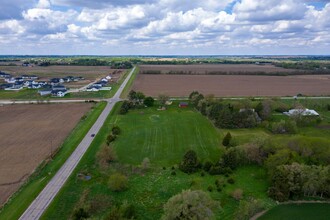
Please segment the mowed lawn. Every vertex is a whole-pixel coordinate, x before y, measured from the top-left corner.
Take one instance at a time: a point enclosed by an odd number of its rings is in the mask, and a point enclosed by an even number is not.
[[[294,219],[305,220],[326,220],[330,219],[330,204],[322,203],[324,204],[314,203],[305,203],[303,204],[292,204],[280,205],[272,209],[258,219],[259,220],[290,220]]]
[[[221,142],[223,134],[218,130],[202,115],[190,109],[180,109],[175,105],[164,111],[158,111],[154,108],[149,108],[131,111],[124,116],[119,115],[116,119],[115,123],[122,129],[122,133],[115,142],[114,146],[121,162],[131,164],[141,164],[142,160],[147,157],[150,159],[151,164],[164,165],[164,166],[178,164],[181,160],[185,152],[191,149],[196,151],[201,160],[209,159],[215,162],[219,160],[220,155],[223,148]]]

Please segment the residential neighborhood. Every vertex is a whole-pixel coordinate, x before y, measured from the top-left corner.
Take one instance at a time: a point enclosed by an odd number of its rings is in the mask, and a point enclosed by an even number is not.
[[[109,75],[95,82],[88,85],[82,90],[70,90],[63,85],[63,83],[77,82],[85,79],[81,76],[68,76],[61,78],[52,78],[47,81],[38,81],[39,77],[35,75],[28,75],[24,74],[17,77],[15,77],[10,74],[0,71],[0,77],[5,83],[0,84],[0,90],[5,90],[18,91],[24,88],[31,89],[39,89],[37,93],[43,96],[50,95],[54,97],[64,97],[67,93],[72,92],[86,91],[91,92],[97,92],[101,90],[111,90],[111,87],[107,87],[107,86],[112,78]]]

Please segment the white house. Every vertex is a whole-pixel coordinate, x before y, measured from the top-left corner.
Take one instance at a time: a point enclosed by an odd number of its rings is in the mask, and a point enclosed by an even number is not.
[[[319,116],[319,115],[315,110],[305,109],[292,109],[287,112],[282,113],[289,116],[300,116],[298,115],[303,116]]]

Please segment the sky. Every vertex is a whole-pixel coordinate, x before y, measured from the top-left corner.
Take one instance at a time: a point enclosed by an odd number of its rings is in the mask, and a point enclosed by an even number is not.
[[[0,55],[7,55],[330,55],[330,0],[157,0],[9,0],[2,0],[0,6]]]

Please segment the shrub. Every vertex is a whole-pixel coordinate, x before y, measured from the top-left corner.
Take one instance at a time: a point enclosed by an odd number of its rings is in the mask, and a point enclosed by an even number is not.
[[[195,191],[187,190],[170,198],[164,206],[164,213],[161,219],[163,220],[184,219],[202,219],[204,220],[213,219],[214,216],[213,211],[215,209],[219,206],[218,203],[211,199],[211,197],[205,192],[198,190]]]
[[[112,129],[112,134],[115,135],[115,136],[120,134],[121,132],[121,130],[119,126],[113,126]]]
[[[130,204],[126,201],[124,201],[124,203],[122,205],[113,207],[108,215],[105,219],[108,220],[116,220],[132,219],[136,219],[136,210],[134,205],[132,204]]]
[[[77,209],[75,212],[74,210],[73,219],[75,220],[79,220],[86,219],[90,217],[89,213],[83,208],[81,208]]]
[[[230,178],[226,181],[230,184],[234,184],[235,182],[233,178]]]
[[[239,206],[235,214],[235,219],[240,220],[245,220],[249,219],[264,209],[264,206],[260,200],[256,200],[256,199],[251,198],[246,201],[242,200],[240,201]]]
[[[126,176],[119,173],[115,173],[109,177],[109,186],[111,190],[117,192],[126,190],[128,187],[128,180]]]
[[[150,107],[154,105],[154,99],[153,98],[149,96],[150,97],[146,97],[143,102],[145,106]]]
[[[224,181],[222,178],[220,179],[215,180],[215,185],[218,187],[222,187],[224,185]]]
[[[115,141],[116,137],[116,135],[110,134],[107,136],[106,144],[107,142],[107,145],[110,145],[111,142]]]
[[[212,166],[209,171],[208,173],[211,175],[219,175],[223,174],[223,168],[221,166],[217,165],[218,166]]]
[[[232,196],[235,200],[239,200],[238,201],[242,199],[243,195],[243,190],[241,189],[236,189],[232,192]]]
[[[126,114],[129,110],[130,109],[131,109],[133,105],[132,103],[128,101],[124,101],[122,105],[121,106],[120,110],[120,114]]]
[[[227,147],[228,146],[230,145],[230,140],[231,142],[232,137],[230,132],[228,132],[223,139],[222,144]]]
[[[203,182],[201,178],[195,178],[191,181],[190,186],[191,187],[195,189],[199,189],[203,186],[202,185]]]
[[[211,192],[213,191],[213,186],[209,185],[207,189],[210,193]]]
[[[163,170],[166,170],[166,167],[163,167]]]
[[[214,164],[210,161],[206,161],[203,166],[203,170],[207,172],[209,172],[209,171],[213,165]]]
[[[183,159],[179,167],[182,171],[189,174],[193,173],[197,171],[199,167],[199,164],[196,152],[192,150],[188,150],[190,151],[187,151],[183,158]]]
[[[175,173],[177,172],[173,171],[172,170],[171,175],[175,176],[177,174]]]
[[[150,162],[149,158],[145,157],[147,158],[144,158],[141,165],[144,170],[147,170],[150,166]]]
[[[97,159],[100,166],[106,166],[117,159],[117,156],[115,150],[110,146],[103,145],[97,154]]]
[[[205,173],[203,172],[201,172],[201,177],[204,177],[205,175]]]

